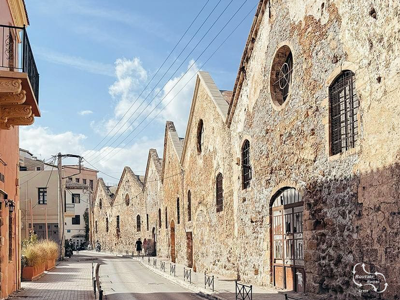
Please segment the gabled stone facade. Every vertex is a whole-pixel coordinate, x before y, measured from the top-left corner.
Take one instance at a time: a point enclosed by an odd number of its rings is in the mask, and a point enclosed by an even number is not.
[[[228,92],[220,92],[206,72],[198,74],[185,140],[180,139],[172,122],[166,124],[162,165],[154,150],[150,151],[142,197],[143,204],[135,205],[146,207],[151,224],[160,224],[158,209],[161,209],[161,227],[156,226],[157,254],[191,267],[200,272],[206,271],[252,283],[291,289],[322,299],[398,299],[400,287],[398,276],[400,272],[400,220],[399,199],[400,107],[399,103],[400,67],[399,55],[400,5],[397,1],[367,3],[360,1],[273,1],[261,0],[245,48],[231,99]],[[382,283],[373,287],[355,276],[368,274],[373,274]],[[222,210],[217,198],[217,177],[222,173]],[[96,199],[107,196],[102,184]],[[147,232],[142,237],[152,238]]]

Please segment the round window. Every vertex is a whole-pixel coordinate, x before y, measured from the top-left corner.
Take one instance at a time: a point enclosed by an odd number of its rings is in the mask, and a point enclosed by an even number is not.
[[[290,87],[292,79],[293,65],[293,57],[291,51],[289,47],[285,45],[278,49],[276,53],[272,64],[270,80],[270,84],[271,96],[274,104],[278,105],[282,105],[287,99],[289,95],[290,91]]]

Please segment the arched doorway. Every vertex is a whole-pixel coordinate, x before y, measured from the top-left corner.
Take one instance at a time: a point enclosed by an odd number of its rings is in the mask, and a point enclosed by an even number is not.
[[[152,234],[153,248],[152,255],[155,256],[157,255],[156,244],[157,244],[156,235],[155,227],[154,226],[152,230]]]
[[[175,249],[175,224],[173,220],[172,220],[170,225],[171,235],[171,260],[174,264],[176,262]]]
[[[278,191],[271,200],[272,220],[272,239],[271,241],[273,282],[275,286],[299,292],[304,292],[305,283],[303,239],[303,201],[301,196],[296,189],[287,187]]]

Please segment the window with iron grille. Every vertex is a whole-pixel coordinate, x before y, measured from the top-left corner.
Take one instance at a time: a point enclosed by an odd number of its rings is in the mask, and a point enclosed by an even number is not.
[[[341,153],[351,148],[354,148],[357,141],[358,129],[357,115],[359,104],[355,89],[355,76],[353,72],[346,70],[339,75],[331,85],[329,89],[330,111],[330,121],[331,153],[333,155]]]
[[[250,144],[248,140],[245,140],[242,146],[241,152],[242,156],[242,186],[244,190],[250,186],[250,182],[252,178],[252,171],[250,161]]]
[[[47,188],[38,188],[38,204],[47,204]]]
[[[189,189],[188,194],[188,220],[190,223],[191,219],[191,192]]]
[[[159,222],[159,227],[160,229],[162,225],[161,212],[161,207],[158,212]]]
[[[203,121],[201,118],[198,124],[197,133],[197,149],[200,154],[203,148],[204,136],[203,137],[204,130]]]
[[[168,226],[168,219],[167,216],[168,218],[167,210],[167,206],[165,209],[165,227],[167,230]]]
[[[223,209],[223,177],[221,173],[220,172],[217,176],[216,181],[216,210],[217,212],[221,212]]]
[[[141,222],[140,215],[137,215],[137,231],[140,232],[141,230]]]
[[[177,198],[177,224],[180,224],[180,211],[179,198]]]

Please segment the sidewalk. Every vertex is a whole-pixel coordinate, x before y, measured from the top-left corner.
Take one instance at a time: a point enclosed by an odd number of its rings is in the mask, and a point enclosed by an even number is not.
[[[160,275],[209,299],[226,300],[236,300],[235,287],[235,281],[230,279],[225,279],[217,275],[214,275],[214,286],[215,288],[214,293],[210,287],[205,288],[205,279],[203,273],[196,273],[191,270],[191,284],[188,279],[184,279],[184,266],[180,264],[175,264],[175,276],[170,274],[170,267],[171,263],[168,259],[157,257],[150,257],[150,264],[148,261],[148,257],[141,258],[137,257],[133,257],[154,272]],[[285,300],[285,293],[295,297],[301,299],[301,294],[267,287],[253,285],[253,300]],[[161,268],[161,262],[165,262],[165,273]],[[156,267],[154,267],[154,259],[156,259]],[[214,274],[207,274],[211,276]]]
[[[16,292],[10,295],[9,299],[16,300],[35,300],[39,299],[44,300],[94,300],[93,290],[91,278],[91,272],[93,258],[84,254],[74,254],[71,258],[58,264],[54,269],[47,272],[38,280],[30,282],[22,282],[22,290]]]

